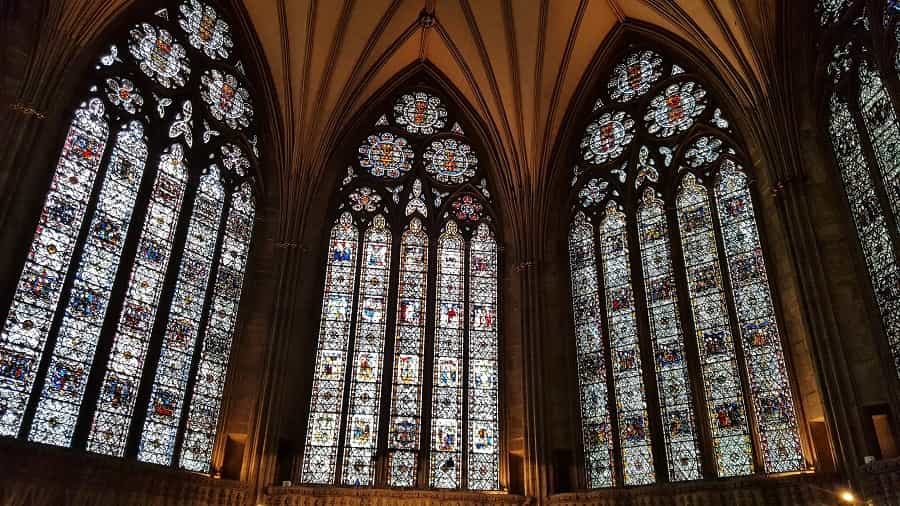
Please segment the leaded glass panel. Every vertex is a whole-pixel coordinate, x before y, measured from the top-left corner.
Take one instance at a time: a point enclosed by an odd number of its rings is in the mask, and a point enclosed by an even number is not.
[[[216,268],[216,277],[196,373],[193,379],[193,390],[184,430],[184,439],[181,450],[180,467],[193,471],[210,472],[210,465],[234,335],[256,210],[254,196],[249,182],[243,182],[231,197],[230,208],[225,224],[225,232]]]
[[[669,473],[671,481],[695,480],[702,477],[700,450],[692,400],[692,395],[681,321],[678,306],[677,288],[671,256],[667,220],[663,203],[648,187],[645,191],[638,213],[638,233],[650,331],[656,373]]]
[[[613,381],[617,406],[620,444],[623,464],[625,485],[641,485],[655,483],[655,475],[651,445],[650,424],[647,412],[646,397],[642,375],[642,364],[639,346],[627,232],[625,217],[614,201],[610,200],[600,224],[600,246]]]
[[[312,396],[302,473],[302,480],[306,483],[331,484],[335,479],[338,441],[344,392],[346,360],[349,346],[350,326],[356,282],[357,264],[358,232],[350,213],[343,213],[333,228],[330,236],[326,272],[325,288],[322,305],[318,349],[315,363]]]
[[[578,373],[581,403],[583,442],[586,461],[585,465],[588,484],[593,488],[610,487],[614,485],[615,471],[613,460],[613,436],[608,405],[607,370],[600,311],[599,287],[594,245],[594,229],[584,214],[579,212],[572,221],[569,232],[569,255],[573,314],[574,318],[578,360]]]
[[[144,135],[145,125],[136,120],[121,127],[110,156],[74,282],[64,301],[66,305],[44,385],[29,435],[29,440],[59,446],[69,446],[78,418],[86,384],[90,371],[128,231],[134,206],[143,176],[148,149]]]
[[[471,490],[495,490],[499,488],[499,440],[498,337],[497,272],[497,244],[489,227],[482,222],[470,242],[468,266],[469,334],[467,355],[469,359],[467,428],[468,443],[467,488]]]
[[[214,163],[201,178],[199,188],[195,197],[184,248],[168,316],[166,320],[162,346],[151,392],[150,402],[147,408],[138,453],[139,460],[168,466],[173,461],[175,441],[189,376],[189,371],[199,332],[202,310],[207,298],[207,288],[213,265],[213,260],[225,199],[224,189],[221,182],[219,168]]]
[[[140,383],[163,283],[172,251],[175,229],[187,180],[187,168],[182,144],[173,144],[162,157],[148,206],[138,248],[138,254],[133,265],[102,386],[87,445],[89,451],[123,457],[138,388]]]
[[[428,238],[418,218],[413,218],[402,237],[399,270],[398,304],[393,358],[394,364],[389,433],[388,482],[389,486],[404,487],[415,486],[421,443],[423,368],[425,337],[425,314],[428,277]]]
[[[378,214],[364,236],[363,253],[357,309],[357,321],[350,375],[349,404],[345,433],[342,480],[345,485],[366,486],[373,484],[375,455],[377,448],[378,424],[380,409],[382,368],[391,259],[391,235],[385,224],[384,217]]]
[[[0,435],[15,437],[18,433],[50,330],[51,322],[56,311],[65,277],[69,270],[78,235],[83,225],[88,203],[105,150],[109,130],[104,106],[100,99],[91,98],[76,109],[40,217],[0,338],[0,403],[4,408],[0,413]]]
[[[686,174],[676,197],[677,214],[693,318],[707,403],[707,413],[714,446],[718,476],[725,477],[752,474],[753,468],[750,430],[741,387],[741,382],[726,304],[726,294],[718,254],[708,193],[692,174]]]
[[[900,129],[894,109],[878,71],[870,66],[869,62],[861,61],[859,67],[859,108],[868,136],[869,141],[873,149],[883,185],[887,188],[886,194],[895,218],[900,218],[900,193],[894,189],[900,188]]]
[[[747,366],[750,388],[766,472],[773,473],[803,470],[804,463],[797,422],[779,329],[777,323],[751,197],[746,175],[729,158],[722,163],[715,190],[718,216],[729,273],[744,355]]]
[[[448,221],[438,241],[437,276],[437,294],[435,304],[435,321],[431,431],[430,486],[437,488],[457,488],[461,487],[462,451],[463,387],[464,349],[464,325],[465,243],[455,221]]]

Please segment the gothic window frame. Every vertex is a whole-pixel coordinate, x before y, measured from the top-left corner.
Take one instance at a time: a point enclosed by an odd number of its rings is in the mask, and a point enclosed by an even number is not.
[[[502,316],[495,322],[497,351],[496,381],[497,411],[495,442],[497,454],[496,487],[488,489],[469,488],[469,473],[460,471],[458,487],[445,488],[433,485],[430,469],[433,420],[432,405],[434,385],[438,256],[439,242],[449,221],[456,222],[465,244],[463,274],[465,282],[463,307],[470,310],[468,262],[471,242],[478,225],[487,224],[497,248],[496,297],[497,315],[502,314],[503,228],[493,188],[495,162],[480,124],[460,94],[429,64],[417,64],[403,71],[369,99],[332,154],[327,166],[337,175],[318,245],[329,245],[331,232],[344,213],[350,213],[358,233],[357,243],[358,256],[362,256],[365,234],[376,216],[384,217],[391,239],[389,285],[386,308],[376,455],[372,482],[358,486],[453,490],[500,490],[505,482],[504,361],[501,354],[504,346]],[[388,447],[394,376],[396,367],[394,353],[398,323],[400,253],[402,237],[413,219],[419,219],[428,242],[422,352],[420,406],[417,463],[412,486],[391,484],[389,480],[391,452],[399,451]],[[411,169],[394,179],[376,177],[359,165],[359,150],[369,136],[383,131],[404,138],[415,154]],[[360,319],[358,305],[361,292],[362,260],[357,257],[345,364],[343,394],[333,474],[328,484],[332,486],[354,486],[344,477],[351,384],[350,358],[353,354]],[[424,153],[433,140],[454,139],[469,145],[478,161],[477,173],[462,183],[442,182],[425,170]],[[444,129],[430,134],[413,134],[393,120],[394,106],[402,96],[422,92],[438,98],[447,112]],[[467,313],[464,325],[460,390],[463,399],[461,425],[460,457],[468,468],[470,415],[469,403],[470,355],[467,348],[470,341],[469,325],[471,315]],[[305,438],[298,482],[316,486],[327,485],[306,479],[304,472],[312,426],[312,404],[314,400],[317,366],[311,366],[313,377],[310,383],[313,393],[305,406],[303,432]],[[448,214],[456,200],[465,195],[472,196],[482,209],[483,216],[474,224],[466,224]],[[349,195],[361,188],[368,188],[380,197],[373,211],[351,209]],[[329,254],[320,261],[316,301],[325,301]],[[415,180],[421,182],[421,197],[427,209],[427,217],[406,207],[412,202]],[[320,323],[316,328],[314,351],[319,350]],[[386,115],[389,125],[381,123]],[[317,362],[315,351],[311,361]]]
[[[64,149],[76,112],[94,98],[101,102],[107,127],[106,140],[79,224],[55,306],[39,357],[17,433],[4,436],[17,440],[29,440],[51,359],[59,343],[60,329],[76,273],[81,269],[92,218],[96,215],[117,133],[129,122],[140,121],[147,151],[118,260],[108,293],[108,304],[99,323],[89,375],[81,379],[84,385],[68,444],[61,445],[72,451],[105,452],[88,449],[95,416],[99,411],[105,377],[111,363],[116,334],[137,261],[152,197],[166,152],[175,145],[182,148],[186,177],[171,229],[168,257],[161,270],[154,318],[149,321],[143,359],[133,391],[134,401],[121,449],[113,456],[135,461],[160,361],[167,320],[171,317],[172,299],[185,251],[201,179],[215,166],[223,193],[203,294],[204,300],[196,327],[169,462],[158,464],[138,459],[141,465],[181,468],[206,473],[215,472],[227,406],[227,394],[239,346],[244,313],[239,302],[223,322],[230,326],[224,368],[211,393],[219,397],[209,413],[214,416],[216,426],[205,426],[200,432],[209,437],[203,461],[188,463],[184,441],[192,410],[200,398],[196,390],[199,367],[210,330],[213,300],[221,293],[217,285],[218,274],[224,274],[224,241],[229,232],[228,221],[240,190],[246,187],[251,215],[233,216],[250,224],[248,245],[233,254],[243,255],[243,268],[238,274],[239,289],[233,300],[240,301],[248,274],[254,266],[258,240],[256,222],[262,221],[262,168],[258,151],[268,145],[264,109],[257,69],[254,63],[253,47],[240,20],[242,14],[220,0],[200,0],[200,6],[214,9],[210,35],[221,35],[221,21],[227,22],[229,44],[220,53],[215,46],[203,47],[203,40],[194,45],[180,20],[189,20],[192,0],[161,0],[129,7],[77,54],[80,77],[73,79],[58,126],[59,133],[48,136],[47,176],[39,179],[41,199],[27,215],[34,216],[33,231],[42,225],[41,213]],[[168,32],[173,43],[182,46],[189,70],[182,85],[168,85],[141,68],[130,50],[145,23]],[[234,127],[214,117],[201,94],[203,76],[213,71],[237,76],[237,86],[247,90],[251,110]],[[132,110],[112,99],[110,79],[131,81],[131,98],[139,93],[143,103],[131,103]],[[20,279],[34,235],[14,253],[15,279]],[[226,167],[224,146],[240,149],[239,170]],[[0,309],[10,319],[18,280],[0,302]],[[183,101],[190,101],[192,109],[182,108]]]
[[[715,181],[723,160],[732,160],[746,176],[764,266],[771,276],[774,265],[760,214],[760,198],[753,167],[743,147],[745,143],[738,124],[729,122],[728,110],[733,110],[717,79],[706,72],[704,64],[679,52],[663,37],[650,33],[649,41],[626,36],[606,53],[608,63],[593,68],[576,103],[581,105],[574,113],[573,129],[562,152],[568,172],[567,227],[569,231],[580,215],[585,216],[593,231],[594,265],[604,366],[607,416],[609,420],[606,436],[612,463],[612,483],[593,481],[588,465],[587,426],[580,427],[582,444],[578,449],[586,489],[641,485],[624,481],[619,421],[617,415],[605,291],[599,226],[608,202],[615,201],[626,217],[632,293],[635,307],[638,345],[643,366],[642,375],[656,482],[675,482],[668,465],[667,444],[660,421],[661,405],[648,308],[637,216],[647,187],[663,202],[671,273],[675,281],[676,307],[680,322],[696,441],[699,476],[691,479],[720,479],[715,456],[699,351],[675,198],[687,173],[699,176],[704,186],[713,229],[728,327],[731,333],[750,438],[750,474],[766,474],[758,424],[756,420],[740,322],[737,317],[728,261],[716,207]],[[655,135],[647,131],[644,116],[654,98],[674,83],[692,82],[705,91],[706,108],[680,133]],[[617,100],[597,90],[605,90],[617,64],[630,55],[650,51],[661,57],[661,74],[650,82],[650,90],[638,94],[638,98]],[[801,468],[806,466],[806,440],[803,413],[778,292],[770,277],[765,281],[779,333],[779,342],[792,400],[798,447],[802,450]],[[592,165],[585,161],[586,128],[600,118],[620,121],[629,140],[625,141],[625,154],[613,154]],[[692,167],[684,162],[687,148],[703,137],[722,139],[721,153],[715,160]],[[636,183],[643,145],[650,147],[649,159],[657,174],[644,173],[643,182]],[[620,181],[614,171],[627,163],[627,177]],[[570,306],[576,296],[570,270]],[[582,203],[583,198],[596,199],[588,210]],[[668,155],[656,151],[659,145],[672,148]],[[626,118],[603,116],[626,110]],[[597,180],[589,192],[584,193],[590,180]],[[599,106],[593,100],[604,97]],[[629,116],[634,126],[625,123]]]
[[[818,35],[816,42],[818,58],[815,69],[817,83],[815,112],[818,136],[829,176],[840,184],[841,220],[846,230],[852,233],[853,270],[861,281],[867,322],[872,331],[879,364],[888,387],[888,400],[894,412],[900,412],[900,332],[891,337],[888,323],[882,315],[884,303],[897,303],[897,297],[881,300],[872,271],[870,260],[877,256],[864,245],[854,212],[854,203],[843,175],[842,160],[838,158],[831,131],[832,99],[840,99],[849,116],[861,156],[859,168],[865,171],[878,209],[866,209],[870,220],[881,222],[886,229],[895,266],[900,266],[900,214],[889,198],[882,166],[862,111],[861,100],[860,67],[864,62],[881,83],[896,120],[900,106],[900,4],[876,0],[837,0],[831,2],[815,1],[815,16],[809,28]],[[897,429],[899,422],[892,418],[892,425]]]

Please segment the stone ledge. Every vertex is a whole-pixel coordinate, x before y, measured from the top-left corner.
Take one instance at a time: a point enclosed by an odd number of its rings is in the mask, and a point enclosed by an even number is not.
[[[199,506],[203,505],[230,506],[242,506],[248,503],[250,492],[248,485],[240,482],[212,478],[208,476],[119,458],[97,455],[69,449],[46,446],[9,439],[0,439],[0,504],[24,504],[35,506],[83,505],[112,506]]]
[[[803,473],[799,474],[776,476],[755,476],[751,477],[664,484],[650,486],[583,491],[553,495],[548,498],[547,504],[558,506],[629,506],[638,504],[642,506],[715,506],[731,504],[745,506],[792,506],[810,504],[837,505],[838,501],[832,492],[841,482],[839,475]]]
[[[302,486],[280,487],[274,486],[267,489],[266,506],[353,506],[357,505],[386,506],[439,505],[472,506],[506,504],[513,505],[527,505],[534,504],[533,499],[518,495],[502,493],[484,493],[476,492],[406,489],[382,489],[335,487],[312,487]]]
[[[900,504],[900,458],[876,461],[861,467],[860,472],[864,495],[875,505],[895,505]]]

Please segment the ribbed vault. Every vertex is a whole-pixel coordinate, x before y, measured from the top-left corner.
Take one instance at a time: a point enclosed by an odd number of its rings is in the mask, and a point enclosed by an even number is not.
[[[544,200],[552,183],[550,157],[569,105],[582,78],[607,35],[629,20],[653,25],[686,40],[709,58],[744,107],[758,103],[769,78],[765,58],[772,51],[773,17],[760,14],[777,10],[771,0],[740,2],[733,0],[539,0],[526,2],[510,0],[347,0],[327,2],[316,0],[244,0],[246,8],[271,69],[285,140],[280,154],[288,173],[281,174],[279,184],[288,200],[301,196],[296,193],[320,180],[337,135],[345,129],[373,94],[399,71],[418,61],[428,61],[451,81],[486,125],[502,170],[495,178],[515,235],[519,233],[529,210],[543,212],[549,203]]]

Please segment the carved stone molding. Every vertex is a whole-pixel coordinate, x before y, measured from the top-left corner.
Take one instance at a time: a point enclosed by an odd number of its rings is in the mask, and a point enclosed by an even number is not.
[[[836,505],[840,502],[834,492],[843,484],[838,476],[811,473],[782,477],[766,477],[762,476],[714,481],[708,481],[668,484],[636,488],[599,490],[554,495],[548,499],[547,504],[557,506],[629,506],[633,505],[650,506],[715,506],[726,505],[759,506]]]
[[[423,490],[363,489],[334,487],[270,487],[265,497],[265,506],[352,506],[363,505],[380,506],[435,505],[452,504],[458,506],[473,506],[502,504],[515,505],[528,505],[535,504],[533,498],[503,493],[488,493],[453,491]]]

